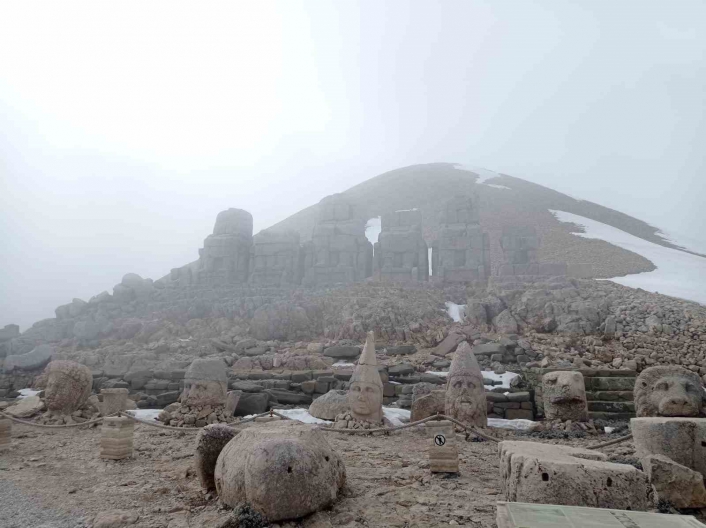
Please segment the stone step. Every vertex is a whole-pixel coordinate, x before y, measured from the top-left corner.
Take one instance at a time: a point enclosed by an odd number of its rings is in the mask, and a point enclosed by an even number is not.
[[[603,420],[626,421],[635,417],[635,413],[624,412],[624,413],[598,412],[588,412],[589,419],[596,420]]]
[[[592,401],[633,401],[633,391],[597,391],[595,392],[587,392],[586,394],[587,400]]]
[[[588,401],[588,410],[594,412],[624,413],[635,413],[635,406],[633,402],[605,401]]]
[[[613,377],[589,377],[585,379],[585,386],[587,391],[632,391],[635,384],[635,378],[621,377],[623,378]]]

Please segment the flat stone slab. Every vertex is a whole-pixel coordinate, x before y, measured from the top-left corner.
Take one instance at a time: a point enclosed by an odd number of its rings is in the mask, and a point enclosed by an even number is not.
[[[534,442],[504,441],[499,444],[500,465],[503,490],[508,501],[624,509],[643,511],[649,508],[648,494],[650,490],[646,474],[631,465],[608,462],[605,454],[592,450]]]
[[[642,458],[651,455],[664,455],[677,463],[700,473],[706,477],[706,418],[670,417],[642,417],[631,419],[630,425],[634,440],[637,457]]]
[[[674,515],[638,512],[612,509],[603,509],[557,505],[497,502],[497,528],[601,528],[706,528],[704,524],[699,522],[692,516]]]

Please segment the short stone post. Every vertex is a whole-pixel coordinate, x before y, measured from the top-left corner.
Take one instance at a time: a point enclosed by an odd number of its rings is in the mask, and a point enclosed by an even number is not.
[[[0,417],[0,452],[6,451],[10,449],[11,437],[11,433],[12,421],[6,418]]]
[[[131,457],[133,453],[133,445],[134,425],[133,421],[126,417],[105,417],[103,421],[101,432],[100,457],[104,459],[118,460]]]
[[[430,466],[431,473],[459,473],[459,467],[458,452],[453,423],[447,420],[440,421],[430,421],[425,424],[431,435],[431,444],[428,451]]]
[[[127,408],[127,402],[129,391],[125,388],[114,388],[110,389],[101,389],[102,402],[101,409],[101,414],[104,416],[108,416],[118,412],[119,411],[125,411]]]

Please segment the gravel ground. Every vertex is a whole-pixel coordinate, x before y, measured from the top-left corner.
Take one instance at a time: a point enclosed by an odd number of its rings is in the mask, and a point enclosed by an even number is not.
[[[45,508],[38,504],[36,497],[29,496],[18,488],[10,481],[0,478],[0,527],[5,528],[77,528],[86,526],[83,520],[49,508]]]

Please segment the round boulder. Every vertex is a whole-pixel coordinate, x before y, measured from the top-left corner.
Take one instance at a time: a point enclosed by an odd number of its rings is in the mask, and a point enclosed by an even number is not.
[[[331,448],[321,432],[309,425],[291,421],[278,421],[262,424],[243,430],[228,443],[218,457],[215,472],[215,484],[220,500],[232,507],[245,503],[261,513],[271,522],[302,517],[326,507],[334,502],[346,479],[345,466],[338,454]]]
[[[184,382],[184,392],[182,398],[182,403],[190,406],[199,407],[224,405],[227,391],[227,367],[222,359],[212,359],[198,358],[193,361],[185,373]]]
[[[90,397],[93,379],[91,370],[87,366],[70,361],[59,360],[50,362],[45,369],[46,380],[45,397],[46,408],[50,411],[57,412],[63,415],[68,415],[82,407]]]
[[[348,403],[347,391],[343,390],[332,390],[327,393],[314,400],[309,407],[309,413],[313,416],[320,419],[333,421],[337,415],[350,411],[350,407]]]

